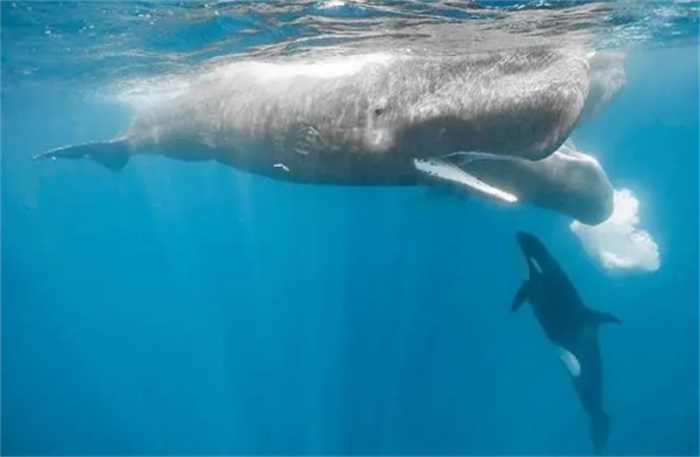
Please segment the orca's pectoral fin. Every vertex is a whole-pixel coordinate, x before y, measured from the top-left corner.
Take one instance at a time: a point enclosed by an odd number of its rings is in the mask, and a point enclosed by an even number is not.
[[[528,296],[529,292],[530,284],[530,280],[525,280],[522,284],[517,292],[512,304],[511,309],[512,312],[516,311],[524,303]]]
[[[591,317],[594,322],[599,325],[609,323],[622,324],[621,320],[615,316],[611,314],[606,312],[592,311],[591,313]]]
[[[39,154],[33,157],[32,160],[45,159],[50,159],[54,160],[59,158],[66,159],[91,159],[116,172],[121,170],[126,164],[129,158],[127,145],[123,141],[115,140],[116,141],[94,142],[66,146],[53,149]]]
[[[414,159],[413,163],[416,170],[431,178],[456,187],[471,191],[477,191],[483,195],[495,198],[510,203],[517,202],[517,197],[496,187],[489,185],[463,170],[456,165],[446,160],[433,158],[429,159]]]

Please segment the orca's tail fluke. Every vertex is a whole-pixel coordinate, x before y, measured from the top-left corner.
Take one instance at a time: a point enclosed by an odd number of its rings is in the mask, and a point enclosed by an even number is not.
[[[595,453],[599,454],[607,442],[610,431],[610,418],[608,414],[601,410],[600,412],[592,416],[590,420],[591,436],[592,441]]]
[[[66,146],[53,149],[39,154],[33,157],[33,160],[44,159],[56,159],[60,158],[75,159],[91,159],[101,164],[114,172],[120,171],[124,167],[128,161],[129,155],[129,146],[122,140],[112,140],[114,141],[92,142]]]

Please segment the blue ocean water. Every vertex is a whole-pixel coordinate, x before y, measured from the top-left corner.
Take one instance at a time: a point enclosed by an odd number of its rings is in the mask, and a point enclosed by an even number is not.
[[[281,42],[290,53],[300,44],[288,37],[310,38],[312,47],[341,38],[319,33],[319,24],[332,23],[346,31],[380,24],[383,17],[457,22],[524,11],[550,15],[587,2],[476,2],[477,8],[455,3],[385,1],[373,4],[251,3],[2,2],[2,214],[1,453],[8,455],[590,455],[588,421],[555,354],[529,309],[510,314],[510,304],[527,271],[513,235],[519,229],[539,235],[568,273],[588,306],[617,314],[624,324],[601,329],[605,405],[613,420],[607,455],[698,455],[698,357],[699,111],[697,2],[650,2],[645,9],[615,8],[600,27],[601,43],[627,47],[627,86],[600,115],[574,132],[576,144],[596,155],[617,187],[633,187],[641,204],[640,219],[659,245],[662,266],[656,271],[609,272],[587,255],[561,215],[528,206],[506,207],[477,199],[429,199],[423,189],[320,187],[276,182],[219,165],[140,156],[118,174],[81,161],[32,162],[33,154],[61,145],[109,138],[128,122],[130,111],[99,97],[114,80],[172,71],[174,65],[195,65],[213,56]]]

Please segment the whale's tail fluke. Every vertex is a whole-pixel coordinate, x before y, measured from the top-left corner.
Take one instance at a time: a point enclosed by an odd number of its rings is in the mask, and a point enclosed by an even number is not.
[[[600,453],[607,442],[610,431],[610,418],[608,414],[603,411],[601,411],[590,417],[591,438],[593,443],[594,451],[598,454]]]
[[[65,158],[72,159],[91,159],[101,164],[114,172],[118,172],[125,166],[128,161],[129,155],[129,146],[122,140],[112,140],[114,141],[92,142],[65,146],[53,149],[39,154],[33,157],[33,160]]]

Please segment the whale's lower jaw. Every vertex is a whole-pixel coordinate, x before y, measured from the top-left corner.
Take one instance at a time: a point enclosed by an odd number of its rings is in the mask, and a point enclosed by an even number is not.
[[[495,198],[502,201],[510,203],[514,203],[518,201],[518,197],[508,192],[491,185],[481,180],[454,164],[444,159],[414,159],[413,163],[417,171],[427,176],[453,186],[459,187],[472,192],[476,192],[488,197]]]

